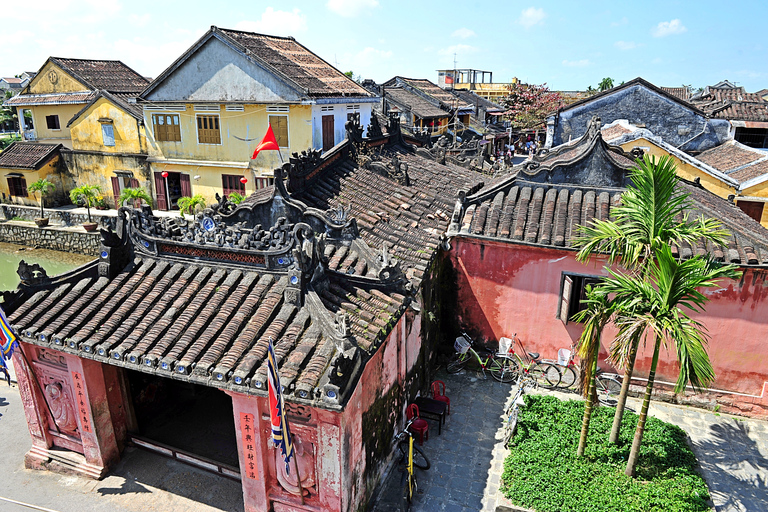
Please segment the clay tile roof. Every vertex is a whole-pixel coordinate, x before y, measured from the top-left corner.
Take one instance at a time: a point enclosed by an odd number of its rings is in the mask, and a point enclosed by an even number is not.
[[[410,109],[411,112],[422,118],[436,118],[449,117],[450,113],[439,108],[420,96],[400,87],[384,87],[384,94],[386,98],[401,108]]]
[[[768,122],[768,104],[759,93],[747,93],[743,87],[714,87],[710,86],[700,93],[691,98],[691,103],[715,118],[734,120],[760,122]]]
[[[730,141],[697,155],[697,159],[723,172],[728,172],[764,158],[767,154],[734,141]]]
[[[602,136],[605,141],[610,141],[630,132],[631,134],[631,130],[619,124],[615,124],[615,125],[602,129]]]
[[[688,101],[690,97],[690,89],[687,87],[660,87],[660,89],[671,95],[676,97],[681,100]]]
[[[384,83],[384,86],[405,85],[414,89],[431,98],[445,108],[463,110],[474,110],[474,104],[454,95],[449,91],[443,89],[426,79],[417,79],[401,77],[397,76]]]
[[[120,61],[59,58],[53,57],[49,59],[92,89],[101,89],[116,93],[129,93],[137,95],[149,84],[148,80]]]
[[[22,79],[14,77],[3,77],[2,80],[10,84],[20,84],[22,83]]]
[[[43,105],[81,104],[86,103],[93,99],[95,93],[92,91],[85,91],[83,92],[43,94],[20,94],[9,99],[2,103],[6,106],[20,106]]]
[[[374,97],[368,91],[292,38],[280,37],[226,29],[214,28],[221,34],[233,41],[249,54],[267,63],[274,69],[306,90],[310,97],[347,96],[352,97]]]
[[[61,144],[49,144],[41,143],[16,141],[0,154],[0,168],[13,169],[22,169],[37,170],[48,161],[58,154],[59,150],[63,147]]]
[[[729,174],[729,176],[739,181],[739,182],[744,183],[755,178],[768,174],[768,158],[755,163],[741,168]]]

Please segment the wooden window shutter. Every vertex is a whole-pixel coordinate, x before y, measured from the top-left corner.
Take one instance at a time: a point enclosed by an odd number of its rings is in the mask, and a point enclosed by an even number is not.
[[[189,174],[181,174],[180,177],[181,195],[184,197],[192,197],[190,177]]]
[[[9,192],[11,196],[17,196],[19,195],[16,188],[16,182],[15,178],[7,178],[8,188],[9,186]]]
[[[169,140],[174,141],[181,141],[179,117],[179,115],[168,115],[167,118],[166,128],[169,132]]]
[[[166,195],[164,178],[160,172],[154,172],[156,194],[157,206],[158,210],[168,210]]]
[[[202,115],[197,117],[198,133],[198,142],[202,144],[221,144],[219,126],[219,117],[214,115]]]
[[[114,129],[113,124],[102,124],[103,142],[104,146],[115,146]]]
[[[129,183],[130,188],[138,188],[140,187],[139,180],[135,178],[130,178]]]
[[[288,116],[270,116],[269,120],[279,147],[289,147],[288,128]]]
[[[165,120],[165,116],[161,114],[153,114],[153,121],[155,137],[156,141],[163,141],[167,140]]]
[[[567,324],[569,319],[568,316],[570,308],[571,294],[573,286],[573,279],[569,276],[566,275],[564,278],[561,299],[560,308],[560,312],[559,316],[561,321],[565,324]]]
[[[116,207],[119,208],[122,206],[119,202],[120,190],[120,178],[115,176],[116,177],[111,177],[111,183],[113,191],[113,195]]]

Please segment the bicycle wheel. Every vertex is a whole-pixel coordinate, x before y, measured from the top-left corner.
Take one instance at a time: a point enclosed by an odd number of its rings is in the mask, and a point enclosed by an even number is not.
[[[538,363],[534,362],[529,370],[530,375],[534,378],[539,386],[549,389],[553,389],[559,385],[561,379],[561,375],[557,366],[547,363]]]
[[[616,405],[622,386],[621,382],[613,377],[596,376],[596,381],[597,395],[599,400],[605,405],[609,405],[611,406]]]
[[[513,437],[516,426],[518,419],[519,408],[513,403],[512,409],[508,417],[507,422],[505,429],[504,444],[505,447],[508,447],[511,439]]]
[[[572,366],[557,366],[561,373],[561,378],[560,383],[558,387],[566,389],[570,388],[577,384],[578,378],[577,374],[575,370]]]
[[[492,360],[489,366],[489,370],[493,378],[498,381],[504,383],[512,382],[515,380],[519,370],[519,366],[513,359],[505,357],[499,357]]]
[[[431,463],[422,450],[422,449],[414,444],[413,461],[415,467],[423,470],[427,470],[431,467]],[[407,462],[408,454],[408,441],[407,438],[399,443],[399,449],[402,457],[402,461]]]
[[[410,475],[406,469],[403,474],[401,480],[402,496],[400,508],[402,512],[409,512],[412,499],[416,489],[415,475]]]
[[[447,364],[446,369],[447,372],[453,374],[460,372],[467,364],[469,360],[469,353],[461,354],[457,353],[451,361]]]

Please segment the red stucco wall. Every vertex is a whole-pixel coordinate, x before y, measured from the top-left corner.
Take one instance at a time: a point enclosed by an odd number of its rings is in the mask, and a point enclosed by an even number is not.
[[[461,322],[487,339],[490,347],[495,348],[500,337],[516,333],[530,351],[539,352],[543,358],[556,358],[557,349],[570,347],[580,334],[581,324],[570,323],[566,326],[557,317],[560,300],[562,272],[605,276],[602,260],[597,260],[587,265],[576,262],[574,251],[464,239],[453,239],[453,249],[447,254],[458,275],[458,309]],[[742,411],[750,412],[751,407],[745,404],[764,404],[755,415],[764,415],[768,407],[768,369],[768,344],[765,340],[768,330],[768,285],[765,281],[768,271],[746,270],[741,282],[725,281],[720,289],[705,290],[711,300],[704,314],[691,314],[706,326],[710,335],[709,353],[717,376],[711,395],[725,397],[724,403],[737,403]],[[677,375],[674,346],[667,350],[662,349],[657,381],[675,383]],[[652,346],[638,353],[636,377],[646,376],[650,364]],[[610,329],[603,337],[604,350],[613,338]]]

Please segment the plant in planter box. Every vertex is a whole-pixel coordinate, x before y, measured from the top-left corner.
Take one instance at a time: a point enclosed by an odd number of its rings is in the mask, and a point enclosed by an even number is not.
[[[135,205],[138,201],[140,205],[142,200],[147,204],[152,205],[152,200],[149,194],[141,187],[135,188],[126,188],[122,190],[118,200],[118,208],[121,206],[125,206],[128,201]]]
[[[206,208],[206,203],[204,197],[199,194],[192,197],[187,197],[187,196],[179,198],[177,203],[179,207],[182,217],[185,213],[194,215],[198,207],[202,209]]]
[[[84,229],[87,231],[94,231],[98,224],[92,222],[90,212],[90,208],[96,206],[97,198],[100,194],[100,188],[96,185],[84,184],[70,191],[70,198],[73,203],[83,205],[87,207],[88,222],[83,224]]]
[[[40,227],[48,226],[48,219],[44,216],[44,197],[54,190],[55,188],[54,184],[45,178],[40,178],[28,187],[29,191],[34,193],[37,192],[40,196],[40,200],[41,214],[39,218],[35,219],[36,224]]]

